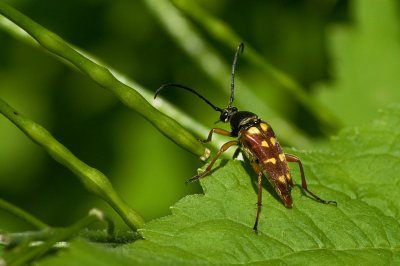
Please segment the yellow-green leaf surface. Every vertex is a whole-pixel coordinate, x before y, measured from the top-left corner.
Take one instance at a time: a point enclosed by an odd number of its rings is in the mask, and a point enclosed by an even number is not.
[[[239,161],[222,161],[212,174],[201,180],[205,195],[191,195],[184,198],[172,207],[172,214],[149,223],[141,231],[144,240],[112,249],[83,242],[73,242],[70,249],[42,261],[39,265],[112,265],[131,264],[160,265],[201,265],[205,264],[224,265],[242,264],[265,265],[400,265],[400,206],[398,186],[400,182],[400,106],[394,106],[381,113],[380,118],[362,127],[342,131],[340,135],[332,140],[329,146],[323,150],[305,151],[289,150],[302,158],[309,184],[309,189],[326,199],[337,201],[338,207],[318,203],[302,194],[299,185],[295,186],[293,192],[294,204],[293,209],[286,209],[271,190],[269,184],[264,182],[263,203],[258,236],[252,230],[256,208],[255,176],[250,167]],[[296,184],[300,183],[299,172],[295,164],[291,166]]]

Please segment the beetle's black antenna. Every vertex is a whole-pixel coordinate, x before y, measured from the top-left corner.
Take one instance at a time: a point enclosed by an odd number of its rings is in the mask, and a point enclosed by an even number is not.
[[[231,85],[231,93],[228,105],[228,108],[231,107],[234,100],[234,81],[235,71],[237,60],[239,53],[243,53],[244,48],[244,44],[242,43],[240,43],[235,54],[232,65]]]
[[[158,88],[155,93],[154,100],[161,91],[162,90],[167,87],[176,87],[184,89],[191,92],[196,95],[203,100],[215,110],[221,112],[221,114],[223,110],[213,104],[208,100],[193,89],[190,88],[183,85],[171,83],[167,84],[165,84]]]

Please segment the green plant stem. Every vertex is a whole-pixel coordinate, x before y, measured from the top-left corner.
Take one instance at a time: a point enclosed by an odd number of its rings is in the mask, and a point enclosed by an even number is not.
[[[202,124],[195,120],[189,115],[170,103],[166,100],[160,97],[154,100],[154,91],[151,92],[130,78],[107,66],[109,70],[116,78],[130,87],[133,88],[143,96],[148,102],[152,102],[153,106],[168,116],[173,118],[191,132],[195,133],[196,136],[205,136],[210,130]],[[0,27],[17,39],[36,48],[41,46],[28,34],[15,24],[0,15]],[[93,61],[95,61],[91,55],[84,51],[80,50],[81,54]],[[209,143],[216,148],[218,148],[224,143],[222,142]],[[64,60],[59,61],[70,67],[72,65]],[[55,54],[50,54],[56,58],[59,59]],[[204,153],[208,152],[205,149]]]
[[[135,230],[143,226],[144,222],[143,218],[126,204],[118,195],[105,175],[98,170],[89,166],[79,159],[70,151],[53,137],[46,129],[20,114],[0,98],[0,112],[25,133],[30,138],[36,143],[43,147],[54,159],[72,171],[80,180],[86,188],[87,190],[103,199],[111,205],[131,228]]]
[[[191,57],[211,80],[216,84],[216,88],[225,88],[224,92],[229,96],[230,91],[229,82],[231,73],[226,61],[221,58],[203,39],[198,31],[194,27],[169,0],[145,0],[144,2],[147,6],[154,14],[154,16],[182,49]],[[284,142],[293,145],[305,147],[309,146],[311,142],[307,136],[266,105],[250,88],[250,86],[243,82],[239,77],[235,77],[236,86],[241,88],[240,92],[242,97],[237,97],[235,102],[238,107],[252,106],[252,112],[259,114],[268,114],[269,118],[268,122],[281,131],[280,138]],[[236,47],[238,43],[231,47]],[[179,29],[176,28],[179,24]],[[225,79],[220,77],[227,77]]]
[[[330,111],[309,95],[301,85],[282,71],[276,68],[270,64],[248,44],[246,44],[246,58],[265,73],[268,77],[280,85],[279,86],[275,86],[286,90],[294,97],[317,118],[325,132],[330,134],[340,129],[342,124]],[[244,40],[244,38],[235,33],[233,29],[219,19],[213,16],[194,1],[182,0],[172,0],[173,3],[181,10],[187,14],[206,29],[212,36],[230,48],[235,46],[240,42]]]
[[[73,48],[66,42],[58,36],[44,28],[8,5],[4,3],[0,2],[0,13],[25,31],[41,45],[46,50],[66,60],[88,76],[101,86],[109,90],[117,96],[122,103],[138,112],[150,122],[163,134],[180,146],[196,155],[201,156],[205,153],[205,148],[198,142],[194,136],[173,119],[165,115],[153,107],[140,93],[121,82],[105,67],[91,60]]]
[[[81,230],[75,234],[78,237],[83,238],[91,242],[104,243],[111,243],[120,244],[131,243],[141,238],[138,232],[135,232],[131,230],[116,231],[114,223],[111,218],[100,212],[101,216],[105,217],[101,220],[107,224],[106,230],[94,229],[96,230]],[[18,245],[24,245],[26,242],[30,243],[35,242],[42,242],[46,241],[50,239],[64,230],[66,228],[48,227],[37,231],[27,231],[14,233],[8,232],[0,233],[0,245],[4,245],[9,249],[14,247]],[[93,209],[92,212],[99,212],[97,209]]]
[[[29,224],[37,228],[38,229],[44,229],[49,227],[49,226],[35,217],[16,206],[0,198],[0,209],[2,209],[10,213],[24,221]]]
[[[6,257],[7,265],[25,265],[35,259],[38,258],[44,254],[56,244],[57,242],[70,239],[73,236],[78,232],[92,224],[99,221],[103,221],[107,222],[109,221],[104,220],[104,215],[101,211],[96,209],[92,209],[87,216],[70,226],[66,228],[61,228],[50,230],[48,232],[49,239],[42,244],[38,246],[32,248],[28,246],[24,246],[23,249],[29,249],[27,250],[19,250],[18,254],[10,254],[13,255],[7,258]]]

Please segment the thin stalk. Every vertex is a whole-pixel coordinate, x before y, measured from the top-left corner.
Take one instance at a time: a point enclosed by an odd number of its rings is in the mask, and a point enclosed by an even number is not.
[[[0,13],[25,31],[41,45],[45,49],[51,53],[56,55],[70,63],[101,86],[110,91],[123,103],[136,111],[144,117],[158,129],[163,134],[180,146],[196,155],[201,156],[205,153],[205,148],[198,142],[194,136],[173,119],[165,115],[156,109],[138,92],[120,81],[105,67],[93,61],[78,51],[57,35],[44,28],[8,5],[4,3],[0,2]]]
[[[44,229],[49,227],[49,226],[32,215],[28,213],[20,208],[0,198],[0,209],[4,210],[15,216],[38,229]]]
[[[19,250],[18,254],[12,254],[6,259],[7,265],[12,265],[16,266],[21,265],[25,265],[30,262],[38,258],[47,252],[58,242],[67,240],[78,233],[78,232],[96,222],[101,221],[110,222],[105,219],[104,213],[99,210],[93,208],[87,216],[70,226],[66,228],[60,228],[51,232],[50,232],[49,239],[44,242],[40,245],[34,247],[26,246],[23,247],[24,250]]]
[[[98,196],[103,199],[108,203],[116,210],[126,223],[130,227],[135,230],[143,226],[144,222],[143,218],[121,199],[114,189],[106,176],[98,170],[89,166],[79,159],[70,151],[53,137],[47,130],[38,124],[20,114],[14,109],[1,99],[0,100],[0,112],[28,136],[32,140],[43,148],[57,161],[72,171],[79,179],[88,191]]]

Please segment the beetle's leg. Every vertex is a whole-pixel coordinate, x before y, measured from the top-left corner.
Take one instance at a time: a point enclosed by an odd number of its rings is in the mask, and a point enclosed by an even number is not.
[[[239,141],[235,140],[234,141],[230,141],[222,145],[220,149],[216,155],[204,171],[197,175],[193,177],[186,181],[186,183],[195,181],[202,177],[206,176],[211,170],[212,167],[216,161],[220,156],[223,152],[224,152],[229,148],[234,145],[238,145],[239,143]]]
[[[253,229],[255,232],[256,233],[258,233],[258,228],[257,230],[258,225],[259,217],[261,211],[262,203],[262,176],[263,174],[257,162],[253,161],[251,164],[258,177],[258,193],[257,206],[256,219],[254,224]]]
[[[208,135],[207,139],[203,140],[198,140],[202,143],[207,143],[211,141],[212,139],[212,135],[215,133],[220,135],[229,136],[233,136],[232,133],[226,130],[219,128],[215,128],[211,129]]]
[[[241,151],[241,147],[239,146],[235,151],[232,157],[232,159],[236,159]]]
[[[289,154],[285,154],[286,160],[289,162],[293,162],[298,163],[300,170],[302,182],[302,189],[307,192],[317,201],[324,204],[330,204],[337,205],[337,202],[335,201],[327,201],[322,199],[309,190],[308,189],[306,180],[303,168],[301,161],[297,156]]]

